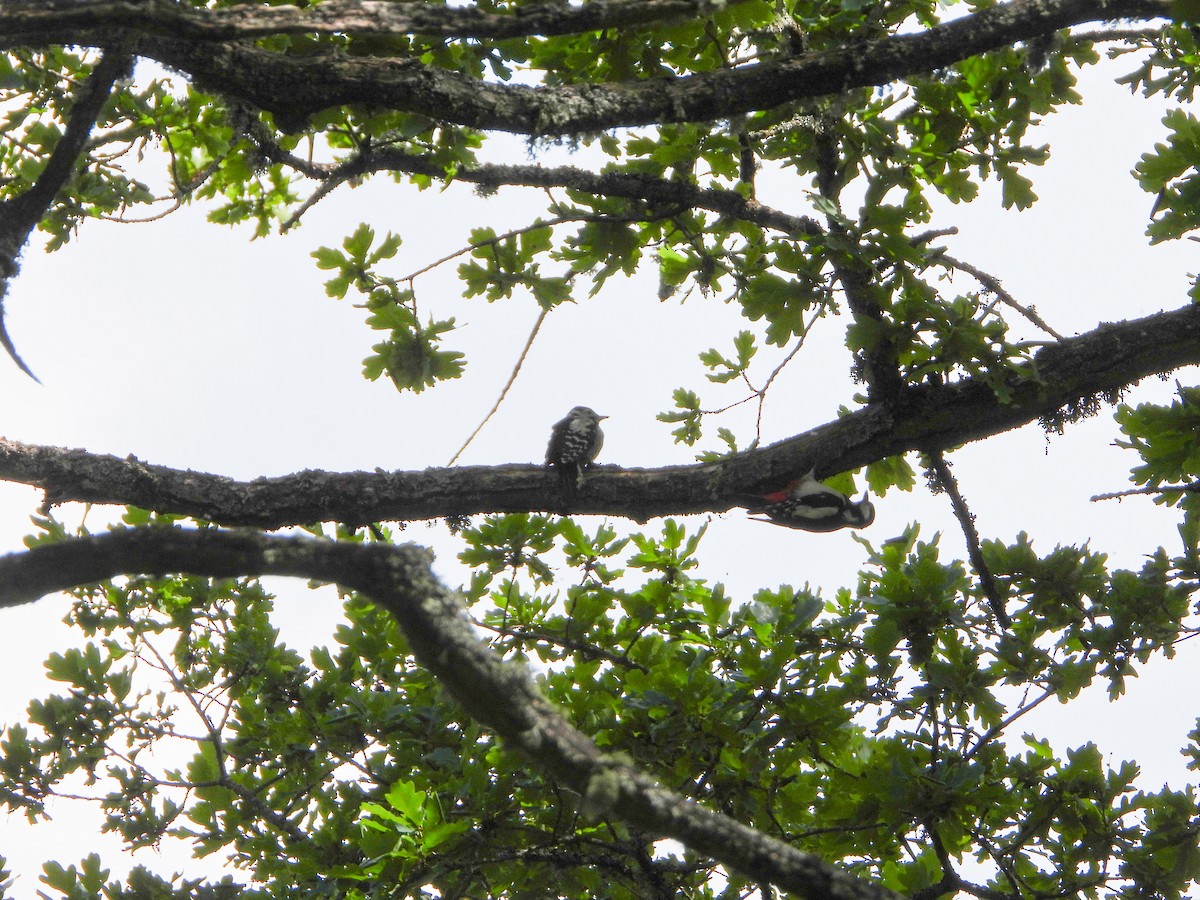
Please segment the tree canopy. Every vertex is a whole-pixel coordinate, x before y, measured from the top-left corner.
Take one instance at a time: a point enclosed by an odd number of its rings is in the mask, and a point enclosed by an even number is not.
[[[944,5],[918,0],[591,0],[578,4],[509,2],[14,0],[0,4],[0,302],[11,300],[32,246],[69,260],[95,220],[153,221],[189,207],[260,237],[302,229],[328,197],[386,182],[425,192],[465,183],[483,195],[538,194],[541,211],[509,230],[462,222],[461,250],[406,273],[396,259],[420,221],[362,221],[308,260],[327,294],[364,312],[362,375],[433,404],[447,384],[473,377],[452,302],[432,302],[421,277],[454,268],[463,300],[536,304],[539,314],[507,384],[475,384],[497,414],[544,322],[568,304],[596,304],[628,275],[655,272],[658,292],[637,302],[724,306],[738,322],[701,353],[702,382],[680,386],[659,418],[696,460],[662,468],[600,458],[571,491],[539,462],[273,474],[246,480],[139,459],[0,438],[0,479],[45,492],[26,549],[0,559],[0,604],[11,608],[66,591],[79,642],[46,661],[58,689],[0,736],[0,804],[41,823],[59,798],[88,796],[129,849],[182,843],[219,862],[172,874],[141,867],[114,879],[100,856],[46,866],[42,886],[68,897],[272,897],[933,898],[1181,897],[1200,876],[1200,810],[1193,786],[1147,788],[1133,762],[1109,763],[1095,742],[1061,753],[1019,724],[1042,703],[1069,703],[1094,684],[1119,697],[1127,680],[1192,635],[1200,561],[1200,389],[1178,382],[1168,403],[1121,403],[1134,384],[1200,363],[1200,289],[1068,337],[1055,328],[1052,297],[1014,297],[998,272],[955,254],[956,231],[935,214],[997,194],[1004,209],[1032,208],[1037,168],[1050,157],[1036,126],[1057,109],[1086,102],[1079,74],[1105,63],[1143,100],[1167,105],[1164,140],[1148,140],[1133,175],[1147,196],[1149,242],[1200,240],[1200,122],[1187,109],[1198,78],[1193,2],[1042,0]],[[1058,434],[1100,414],[1115,418],[1135,487],[1180,521],[1178,547],[1143,546],[1137,571],[1112,566],[1103,549],[994,538],[951,470],[954,451],[1027,424]],[[924,477],[962,529],[963,560],[913,522],[899,534],[855,531],[862,562],[834,591],[768,583],[740,596],[705,574],[702,541],[738,508],[796,525],[768,501],[795,484],[882,507]],[[274,575],[335,587],[345,618],[320,646],[300,651],[280,639]],[[435,521],[456,540],[466,583],[447,585],[411,522]],[[801,430],[788,368],[822,351],[836,361],[802,397],[825,424]],[[92,529],[59,513],[75,503],[111,509],[111,522]],[[38,376],[9,327],[0,339],[23,379]],[[798,555],[847,537],[794,531]],[[566,367],[561,377],[585,396],[596,376]],[[1183,751],[1200,767],[1200,725]],[[129,275],[128,293],[155,290]]]

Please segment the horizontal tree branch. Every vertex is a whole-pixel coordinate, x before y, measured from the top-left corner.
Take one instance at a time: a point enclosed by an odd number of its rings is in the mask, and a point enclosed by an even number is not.
[[[0,49],[53,44],[96,46],[120,34],[130,40],[137,53],[189,74],[201,88],[244,101],[274,114],[284,130],[300,129],[310,115],[333,106],[357,104],[416,113],[464,126],[534,135],[589,134],[617,127],[721,119],[798,100],[836,94],[856,88],[885,85],[908,76],[932,72],[969,57],[1078,24],[1171,17],[1171,0],[1012,0],[913,34],[900,34],[780,61],[764,62],[681,77],[621,83],[537,87],[483,82],[469,75],[424,65],[412,58],[358,58],[333,54],[294,58],[242,43],[225,43],[145,33],[137,24],[57,27],[48,18],[44,30],[9,31],[0,15]],[[51,4],[59,13],[75,4]]]
[[[593,815],[618,817],[646,832],[669,837],[758,881],[772,884],[803,897],[851,900],[900,900],[899,895],[845,873],[838,868],[665,789],[635,767],[604,755],[589,737],[573,727],[540,693],[524,667],[504,662],[476,638],[460,597],[441,584],[430,570],[431,554],[419,547],[339,543],[323,540],[149,526],[44,545],[0,558],[0,608],[25,603],[52,592],[121,575],[184,573],[209,577],[283,575],[336,583],[366,595],[396,617],[414,653],[471,717],[492,729],[509,745],[521,750],[557,781],[580,795]]]
[[[455,7],[421,3],[397,3],[392,0],[330,0],[308,7],[247,5],[216,9],[194,8],[172,0],[20,0],[5,3],[0,11],[0,32],[12,39],[38,39],[51,32],[115,29],[196,41],[237,41],[280,35],[390,35],[413,34],[446,39],[496,39],[564,35],[608,29],[631,28],[711,15],[721,8],[748,0],[591,0],[579,6],[543,4],[515,8],[504,14],[487,13],[472,7]]]
[[[1020,376],[1010,379],[1011,400],[1003,403],[983,378],[905,388],[896,403],[869,406],[800,435],[711,464],[634,470],[601,464],[586,476],[570,511],[574,513],[615,515],[642,521],[658,516],[727,511],[748,493],[778,487],[814,468],[819,478],[908,451],[942,452],[1057,413],[1081,400],[1129,386],[1144,377],[1200,362],[1200,306],[1192,306],[1115,324],[1044,347]],[[333,473],[310,471],[248,482],[75,450],[25,445],[0,438],[0,480],[43,488],[49,505],[72,501],[127,505],[210,520],[220,524],[275,528],[328,520],[358,527],[372,522],[507,512],[560,511],[558,478],[539,465],[525,464],[428,469],[421,471]]]
[[[292,169],[309,178],[323,182],[318,194],[323,197],[342,183],[380,172],[395,172],[427,176],[444,182],[457,181],[489,188],[510,187],[561,188],[603,197],[616,197],[643,202],[648,206],[647,219],[658,209],[699,208],[795,236],[824,234],[824,229],[815,219],[788,213],[765,205],[734,190],[703,187],[642,173],[605,172],[599,173],[572,166],[549,167],[538,164],[483,164],[459,167],[450,175],[442,165],[426,156],[386,146],[367,146],[340,164],[322,163],[299,157],[283,148],[263,127],[255,127],[246,134],[265,159]]]
[[[750,199],[733,190],[706,188],[649,175],[612,172],[598,174],[578,167],[561,166],[481,164],[456,170],[452,180],[489,187],[513,186],[543,188],[563,188],[605,197],[617,197],[640,201],[653,206],[699,208],[789,234],[816,236],[824,233],[822,226],[812,218],[790,214]],[[397,150],[374,148],[341,167],[332,167],[328,177],[346,180],[381,171],[423,175],[446,180],[446,169],[426,157]]]

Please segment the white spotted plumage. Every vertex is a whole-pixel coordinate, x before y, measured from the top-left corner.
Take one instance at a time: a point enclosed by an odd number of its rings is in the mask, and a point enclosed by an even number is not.
[[[582,479],[583,472],[593,464],[603,445],[604,436],[598,422],[608,417],[598,414],[588,406],[576,406],[561,420],[554,424],[545,459],[546,466],[557,469],[565,492],[572,493]]]

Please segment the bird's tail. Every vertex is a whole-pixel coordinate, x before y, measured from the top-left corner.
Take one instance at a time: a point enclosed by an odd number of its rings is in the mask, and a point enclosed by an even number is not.
[[[761,513],[771,506],[790,498],[787,489],[763,494],[743,494],[735,495],[734,502],[739,506],[743,507],[750,513]]]
[[[578,493],[578,489],[583,479],[583,472],[578,466],[559,466],[559,473],[560,495],[565,508],[573,505]]]

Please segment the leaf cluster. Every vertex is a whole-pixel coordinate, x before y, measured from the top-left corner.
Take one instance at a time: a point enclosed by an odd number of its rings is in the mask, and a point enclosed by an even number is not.
[[[899,398],[971,378],[1009,405],[1019,388],[1044,384],[1012,313],[1058,336],[990,274],[952,256],[929,225],[937,201],[972,202],[995,179],[1004,207],[1023,211],[1038,200],[1030,173],[1050,155],[1035,133],[1038,120],[1080,100],[1075,79],[1105,42],[1136,66],[1124,81],[1145,94],[1191,100],[1196,84],[1196,35],[1188,20],[1109,36],[1027,26],[1070,13],[1053,2],[971,10],[975,28],[1008,15],[1021,38],[872,82],[849,77],[959,13],[927,0],[743,0],[685,15],[497,36],[348,27],[197,45],[129,32],[145,53],[174,46],[179,64],[118,80],[61,184],[39,193],[99,54],[72,43],[4,47],[0,66],[0,214],[37,199],[51,250],[65,244],[87,218],[133,219],[203,202],[213,223],[250,226],[255,237],[291,229],[330,191],[382,176],[423,189],[464,180],[486,194],[519,186],[545,189],[545,213],[508,232],[473,224],[455,261],[463,295],[504,303],[530,298],[546,313],[651,264],[661,301],[727,303],[746,323],[699,355],[704,390],[684,383],[659,418],[690,446],[723,411],[763,398],[808,339],[837,342],[869,412],[891,414]],[[1192,634],[1193,595],[1200,578],[1198,394],[1187,388],[1173,405],[1121,408],[1124,443],[1143,456],[1134,481],[1184,509],[1182,556],[1152,552],[1138,571],[1115,570],[1092,549],[979,540],[964,512],[971,563],[949,558],[914,526],[880,547],[860,540],[866,561],[855,583],[832,594],[785,584],[739,597],[700,576],[703,532],[667,519],[655,533],[522,513],[457,524],[470,622],[501,658],[534,672],[547,698],[614,760],[629,761],[673,791],[889,889],[918,898],[1180,897],[1200,875],[1195,791],[1140,790],[1135,763],[1108,764],[1093,743],[1059,750],[1018,724],[1039,704],[1067,703],[1095,684],[1117,697],[1141,666]],[[576,793],[451,705],[389,615],[352,591],[340,594],[344,619],[328,643],[299,652],[280,638],[275,595],[260,581],[155,574],[75,588],[69,619],[85,640],[46,663],[56,688],[0,737],[0,803],[37,821],[49,817],[54,797],[88,797],[108,830],[134,849],[180,840],[237,868],[237,880],[197,881],[136,871],[122,884],[92,855],[76,866],[48,862],[43,884],[64,896],[538,896],[739,898],[771,889],[609,814],[618,786],[600,776]],[[312,253],[331,299],[357,295],[375,339],[363,375],[416,393],[465,373],[465,357],[445,345],[457,322],[418,306],[416,278],[391,273],[402,239],[363,222],[339,244]],[[1181,109],[1166,115],[1168,137],[1143,156],[1133,174],[1157,199],[1147,231],[1154,242],[1189,236],[1200,208],[1200,123]],[[504,164],[492,131],[474,125],[532,98],[532,113],[502,120],[527,135],[560,133],[587,112],[599,125],[571,136],[581,167]],[[370,102],[289,107],[295,73],[316,71],[333,83],[353,72]],[[753,78],[844,58],[857,61],[825,88],[784,91]],[[909,461],[892,455],[866,465],[874,493],[913,484]],[[196,61],[228,55],[262,68],[261,94]],[[517,21],[562,11],[539,2],[478,3],[467,12]],[[1059,427],[1116,395],[1103,384],[1045,416]],[[648,87],[660,93],[653,114],[604,119]],[[719,425],[707,462],[738,452],[748,439]],[[710,116],[679,113],[678,84],[711,97]],[[125,524],[152,530],[178,518],[130,508]],[[65,540],[67,530],[48,517],[31,545]],[[189,3],[204,12],[307,4]],[[456,5],[410,4],[423,12],[458,14]],[[338,541],[363,543],[361,534],[337,527]]]
[[[387,332],[388,339],[371,347],[374,353],[363,361],[363,374],[371,381],[386,373],[398,389],[418,393],[440,381],[460,377],[464,370],[463,353],[441,349],[443,335],[454,329],[454,319],[440,320],[429,319],[425,325],[420,325],[414,290],[389,277],[377,275],[375,268],[378,264],[395,256],[401,245],[400,237],[389,232],[376,248],[374,230],[364,223],[344,241],[341,250],[323,247],[313,252],[318,268],[338,273],[325,284],[328,296],[342,300],[351,287],[366,297],[367,323],[373,330]]]
[[[545,694],[605,751],[635,763],[663,783],[792,844],[909,894],[925,892],[965,867],[987,871],[977,888],[1012,895],[1174,896],[1200,872],[1191,793],[1138,791],[1133,763],[1108,768],[1094,744],[1072,749],[1062,759],[1033,734],[1018,742],[1012,724],[1039,702],[1067,701],[1098,678],[1116,695],[1138,666],[1179,638],[1195,584],[1177,579],[1161,553],[1138,572],[1109,571],[1102,555],[1062,546],[1040,556],[1024,534],[1011,547],[989,541],[984,552],[1012,616],[1012,631],[997,632],[976,580],[913,529],[901,540],[871,547],[857,587],[827,599],[811,589],[782,586],[741,599],[697,576],[703,534],[668,520],[658,536],[585,529],[571,520],[518,515],[488,518],[463,530],[463,558],[475,571],[467,596],[472,615],[501,655],[537,670]],[[269,892],[373,896],[374,885],[471,893],[535,890],[614,898],[644,897],[654,884],[699,897],[723,896],[710,861],[655,849],[653,836],[592,813],[588,799],[555,786],[441,700],[435,679],[412,661],[390,617],[350,594],[332,644],[300,654],[284,645],[271,621],[275,600],[255,582],[178,578],[133,578],[78,591],[70,619],[91,639],[82,649],[52,656],[49,673],[68,690],[30,705],[29,726],[13,725],[3,734],[0,797],[12,809],[43,817],[48,796],[98,785],[105,826],[136,848],[178,838],[233,861],[253,884]],[[69,895],[75,883],[123,897],[85,863],[82,870],[48,867],[45,882]],[[739,873],[720,871],[731,891],[752,887]]]

